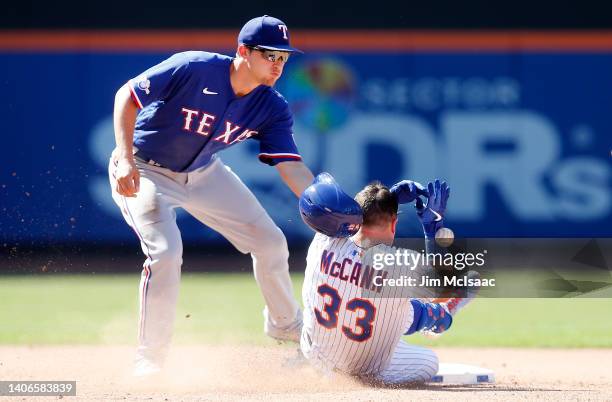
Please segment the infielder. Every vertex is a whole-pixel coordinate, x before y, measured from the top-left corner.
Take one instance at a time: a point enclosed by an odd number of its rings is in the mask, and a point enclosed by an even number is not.
[[[288,271],[288,247],[284,236],[249,189],[216,155],[219,151],[251,138],[260,143],[259,161],[276,167],[287,186],[298,196],[313,180],[312,173],[302,162],[292,134],[292,115],[284,98],[272,87],[279,78],[291,53],[298,51],[290,45],[288,27],[281,21],[268,15],[249,20],[239,33],[235,58],[199,50],[178,53],[127,82],[116,94],[114,116],[116,147],[110,160],[109,173],[113,197],[127,222],[136,233],[146,256],[140,282],[139,344],[135,375],[145,375],[159,371],[166,355],[173,328],[182,260],[182,240],[176,221],[175,209],[179,207],[224,236],[241,252],[251,254],[255,278],[265,298],[264,331],[276,339],[298,341],[303,317],[292,295],[292,285]]]
[[[417,213],[422,222],[426,237],[428,252],[432,252],[432,243],[436,231],[444,225],[442,220],[450,190],[445,183],[430,183],[427,190],[415,182],[403,181],[389,189],[379,183],[370,184],[360,191],[353,200],[341,190],[330,175],[323,173],[317,177],[314,184],[306,189],[300,200],[300,210],[305,221],[318,232],[310,245],[303,288],[304,320],[301,341],[301,351],[308,360],[322,369],[338,371],[370,381],[391,385],[428,381],[438,371],[438,358],[432,350],[406,343],[400,338],[418,331],[430,331],[440,333],[448,329],[452,323],[452,315],[467,303],[468,299],[450,299],[446,304],[426,303],[420,299],[403,297],[388,286],[381,295],[377,293],[372,268],[363,257],[367,253],[395,254],[397,250],[392,246],[396,232],[398,203],[405,203],[417,200]],[[420,201],[420,195],[429,197],[426,206]]]

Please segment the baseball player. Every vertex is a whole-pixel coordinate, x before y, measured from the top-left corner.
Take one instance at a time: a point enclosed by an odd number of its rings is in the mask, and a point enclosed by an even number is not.
[[[358,193],[354,200],[341,190],[330,175],[324,173],[316,177],[314,184],[306,189],[300,200],[300,210],[305,221],[318,232],[310,245],[303,288],[304,320],[301,341],[301,350],[305,358],[320,368],[339,371],[373,382],[392,385],[428,381],[438,371],[438,358],[432,350],[406,343],[401,337],[420,331],[443,332],[452,325],[452,315],[467,303],[468,299],[452,299],[443,304],[425,302],[420,299],[405,297],[390,287],[382,287],[372,279],[376,274],[363,256],[376,254],[395,255],[398,250],[392,246],[396,231],[398,203],[417,201],[417,214],[423,225],[428,252],[432,252],[434,233],[443,226],[443,218],[450,189],[445,183],[430,183],[427,190],[415,182],[403,181],[389,189],[379,183],[370,184]],[[385,277],[393,268],[406,269],[398,266],[379,271],[378,276]],[[427,196],[427,205],[423,204],[419,196]]]
[[[119,89],[115,97],[114,123],[116,146],[109,163],[109,174],[113,197],[127,222],[138,236],[145,256],[140,285],[139,339],[135,375],[146,375],[159,371],[166,355],[173,328],[182,260],[182,240],[176,221],[175,209],[179,207],[224,236],[241,252],[251,254],[255,278],[265,299],[264,332],[275,339],[298,341],[303,317],[294,298],[288,270],[288,250],[285,237],[249,189],[217,156],[218,152],[249,139],[258,141],[260,146],[259,161],[277,168],[283,181],[298,197],[313,180],[313,175],[302,161],[292,134],[292,115],[284,98],[273,88],[291,54],[299,51],[290,45],[289,29],[281,20],[266,15],[248,21],[240,31],[235,57],[201,51],[189,51],[176,54],[132,79]]]

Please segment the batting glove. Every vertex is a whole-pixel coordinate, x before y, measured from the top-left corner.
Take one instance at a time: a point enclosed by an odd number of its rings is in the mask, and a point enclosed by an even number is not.
[[[437,178],[434,183],[428,183],[428,194],[427,203],[425,206],[420,197],[416,197],[416,212],[419,219],[421,221],[426,238],[430,239],[435,237],[437,230],[443,227],[443,219],[450,192],[450,188],[445,181],[441,183]]]
[[[409,203],[415,200],[420,195],[427,197],[429,196],[428,190],[421,184],[417,182],[409,180],[402,180],[394,185],[390,188],[390,192],[395,195],[397,199],[399,204]]]
[[[409,329],[405,333],[405,335],[409,335],[419,331],[430,331],[436,333],[441,333],[449,329],[452,324],[453,319],[451,315],[443,305],[436,303],[425,303],[415,299],[410,299],[413,309],[413,321]]]

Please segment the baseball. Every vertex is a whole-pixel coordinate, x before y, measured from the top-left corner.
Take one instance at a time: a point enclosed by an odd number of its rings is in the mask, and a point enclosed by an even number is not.
[[[435,240],[437,244],[441,247],[448,247],[453,244],[454,238],[454,234],[452,230],[448,228],[441,228],[436,232],[435,236]]]

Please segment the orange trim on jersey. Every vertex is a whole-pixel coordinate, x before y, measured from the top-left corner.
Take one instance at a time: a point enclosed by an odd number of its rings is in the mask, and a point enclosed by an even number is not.
[[[607,52],[612,51],[612,30],[568,31],[473,31],[447,30],[441,31],[411,30],[292,30],[292,44],[306,51],[317,51],[328,50],[336,52],[349,51],[380,52],[409,51],[542,51]],[[190,49],[225,50],[236,48],[238,29],[232,30],[22,30],[0,30],[0,51],[33,52],[47,51],[132,52],[164,52]]]

